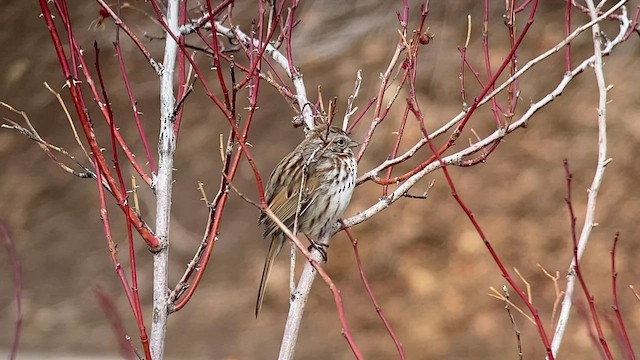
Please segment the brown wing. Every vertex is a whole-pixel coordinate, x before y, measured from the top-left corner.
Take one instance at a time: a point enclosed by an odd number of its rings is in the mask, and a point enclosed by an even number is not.
[[[304,193],[300,197],[301,183],[303,176],[303,170],[299,163],[301,155],[299,147],[283,159],[274,170],[269,180],[265,193],[266,200],[274,214],[288,227],[292,227],[294,222],[299,200],[301,200],[300,211],[298,215],[300,217],[313,202],[315,198],[311,196],[316,193],[316,188],[321,185],[314,173],[316,167],[313,163],[306,171],[304,189]],[[275,233],[278,228],[277,224],[270,220],[265,214],[261,214],[259,222],[265,225],[264,237],[267,238]]]

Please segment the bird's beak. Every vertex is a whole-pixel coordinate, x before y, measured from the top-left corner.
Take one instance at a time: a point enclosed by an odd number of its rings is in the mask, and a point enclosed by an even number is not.
[[[359,142],[352,139],[350,139],[349,148],[354,148],[362,144],[359,143]]]

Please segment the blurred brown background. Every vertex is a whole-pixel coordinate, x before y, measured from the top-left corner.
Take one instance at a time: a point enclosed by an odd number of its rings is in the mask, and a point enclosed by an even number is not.
[[[360,241],[365,270],[382,307],[411,359],[518,359],[515,337],[502,303],[488,296],[490,286],[500,288],[505,282],[473,228],[451,196],[440,172],[431,174],[412,193],[422,193],[431,179],[437,180],[427,200],[403,199],[353,231]],[[9,227],[22,262],[24,323],[20,352],[77,355],[118,354],[114,335],[91,290],[97,284],[113,296],[135,341],[136,330],[107,251],[99,217],[95,183],[65,174],[34,143],[15,132],[0,130],[0,220]],[[509,270],[516,266],[532,285],[533,299],[551,336],[551,313],[555,296],[552,282],[537,268],[539,263],[550,272],[559,271],[561,287],[572,253],[562,158],[568,158],[574,174],[574,202],[580,230],[589,186],[597,160],[596,86],[592,70],[578,77],[558,99],[535,115],[529,126],[507,137],[486,163],[470,168],[449,168],[460,194],[472,210]],[[224,215],[224,224],[203,284],[186,308],[170,317],[166,355],[175,359],[270,359],[277,355],[287,308],[287,259],[282,255],[275,268],[260,319],[256,320],[252,311],[267,244],[256,224],[257,211],[234,195]],[[608,111],[609,155],[613,160],[607,169],[598,204],[597,223],[582,265],[615,355],[623,359],[612,326],[609,252],[615,231],[622,233],[617,256],[621,307],[632,342],[640,335],[640,306],[627,285],[639,285],[638,246],[640,118],[637,85],[640,81],[640,49],[637,33],[605,59],[606,82],[613,84]],[[358,68],[363,69],[364,85],[357,103],[361,108],[375,92],[379,73],[383,71],[395,47],[399,2],[366,0],[358,1],[305,1],[299,8],[293,55],[303,72],[310,99],[316,100],[316,87],[321,84],[325,100],[337,95],[341,117]],[[44,80],[66,95],[57,59],[36,2],[2,1],[0,44],[5,50],[0,58],[0,100],[26,111],[42,137],[79,155],[59,105],[42,84]],[[170,281],[175,284],[199,243],[207,215],[195,183],[203,181],[210,196],[217,189],[220,172],[218,133],[227,133],[224,122],[199,88],[188,101],[176,156]],[[467,13],[472,15],[474,25],[468,56],[483,75],[481,36],[482,1],[434,2],[426,23],[435,40],[421,50],[418,91],[430,131],[460,112],[458,49],[464,43]],[[397,359],[397,355],[361,284],[349,241],[340,233],[332,242],[327,270],[342,292],[349,323],[367,359]],[[301,132],[290,127],[293,111],[265,82],[251,138],[259,168],[264,176],[301,139]],[[342,337],[332,297],[324,284],[317,283],[307,307],[296,354],[299,359],[352,359],[352,355]],[[113,53],[113,25],[107,21],[104,30],[86,30],[98,16],[98,6],[91,1],[70,4],[77,35],[89,53],[94,39],[99,42],[114,109],[123,130],[134,126]],[[130,42],[122,41],[130,75],[150,139],[157,138],[158,80]],[[519,52],[521,65],[563,38],[564,1],[542,1],[531,33]],[[556,85],[564,72],[562,53],[521,79],[520,113]],[[587,320],[574,311],[560,355],[571,359],[600,359],[600,354],[589,337]],[[13,333],[14,309],[7,256],[0,254],[0,351],[9,348]],[[381,126],[360,167],[360,174],[387,158],[405,94],[400,94],[399,106]],[[507,53],[502,2],[493,2],[490,32],[494,70]],[[516,313],[526,358],[542,358],[545,353],[534,327]],[[150,256],[140,240],[138,246],[140,291],[148,318],[150,301]],[[380,196],[380,188],[368,184],[357,189],[347,215],[366,209]],[[140,11],[124,10],[123,15],[138,32],[161,33]],[[488,109],[482,108],[469,125],[483,137],[496,125]],[[574,66],[592,51],[589,31],[573,42]],[[234,12],[240,26],[248,26],[254,2],[240,1]],[[250,196],[255,196],[251,173],[244,163],[236,182]],[[152,220],[155,199],[142,190],[142,211]],[[127,247],[115,207],[111,213],[121,249]],[[161,59],[162,40],[147,43],[155,58]],[[468,102],[479,90],[468,73]],[[404,149],[419,136],[414,128],[408,131]],[[584,24],[586,16],[575,11],[572,25]],[[615,36],[617,23],[604,24],[607,36]],[[460,137],[458,149],[474,138],[470,132]],[[0,115],[20,122],[19,117],[1,108]],[[413,22],[418,18],[418,2],[411,1]],[[129,134],[136,151],[142,156],[135,134]],[[146,3],[133,1],[132,5],[149,11]],[[361,137],[370,118],[353,135]],[[578,292],[579,306],[585,306],[584,297]]]

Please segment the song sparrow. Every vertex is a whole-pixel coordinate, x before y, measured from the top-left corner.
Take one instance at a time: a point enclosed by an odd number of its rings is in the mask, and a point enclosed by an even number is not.
[[[297,213],[297,230],[315,240],[324,237],[343,213],[350,201],[355,184],[357,173],[357,165],[351,148],[360,145],[339,128],[326,125],[320,125],[290,153],[281,160],[272,173],[265,191],[266,200],[274,214],[288,227],[293,229]],[[284,244],[286,237],[275,223],[263,213],[259,219],[259,223],[265,226],[264,237],[271,240],[259,288],[256,307],[256,318],[260,312],[266,286],[274,260]]]

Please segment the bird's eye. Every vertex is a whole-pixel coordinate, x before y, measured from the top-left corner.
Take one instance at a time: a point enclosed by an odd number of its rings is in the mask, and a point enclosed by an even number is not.
[[[338,139],[336,142],[339,146],[343,147],[341,146],[344,146],[346,144],[346,140],[343,138]]]

